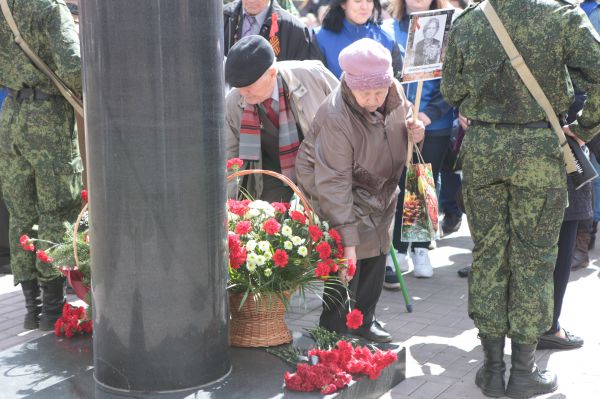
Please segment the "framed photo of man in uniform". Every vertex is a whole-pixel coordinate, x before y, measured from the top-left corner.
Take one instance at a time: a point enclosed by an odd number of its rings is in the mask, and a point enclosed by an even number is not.
[[[410,14],[408,34],[407,42],[405,48],[406,50],[401,81],[403,83],[421,80],[430,80],[440,78],[442,70],[442,62],[448,40],[454,9],[442,9],[414,13]]]

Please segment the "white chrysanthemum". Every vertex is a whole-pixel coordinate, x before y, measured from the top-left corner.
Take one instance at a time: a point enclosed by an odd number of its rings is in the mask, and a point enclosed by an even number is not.
[[[291,237],[293,233],[293,231],[291,227],[287,225],[283,225],[281,229],[281,234],[285,237]]]
[[[248,251],[254,251],[256,247],[259,244],[254,240],[249,240],[246,244],[246,246],[245,246]]]
[[[264,275],[267,277],[270,277],[271,276],[273,272],[272,273],[272,269],[268,268],[267,267],[264,271]]]
[[[256,264],[259,266],[263,266],[266,262],[266,257],[261,255],[258,255],[256,260]]]
[[[252,273],[253,272],[256,270],[256,264],[248,262],[247,261],[246,267],[248,271]]]
[[[298,236],[293,236],[291,239],[293,245],[297,246],[302,245],[305,241],[305,240]]]
[[[261,211],[267,215],[271,217],[275,215],[275,210],[273,206],[268,202],[260,200],[256,200],[254,201],[253,201],[248,205],[250,209],[256,209]]]
[[[284,244],[284,249],[289,250],[291,250],[293,247],[293,243],[290,241],[285,241]]]
[[[292,204],[291,210],[295,210],[302,213],[304,212],[304,208],[299,201],[298,203],[294,204]]]
[[[247,252],[247,262],[255,264],[257,260],[257,254],[253,252],[249,252],[248,254]]]
[[[234,213],[230,212],[228,212],[228,220],[232,221],[236,221],[241,218],[240,217],[240,216]]]
[[[322,224],[322,230],[326,230],[325,231],[329,230],[330,227],[328,222],[324,221],[320,224]]]
[[[308,251],[307,247],[303,246],[300,246],[297,250],[298,254],[303,257],[306,257],[308,253]]]
[[[258,217],[261,213],[261,211],[257,209],[250,209],[245,213],[244,218],[246,219],[250,219]]]
[[[258,243],[258,247],[262,252],[266,252],[269,251],[271,247],[269,242],[267,241],[261,241]]]
[[[272,259],[272,255],[271,251],[266,251],[263,255],[266,259],[267,260],[268,260]]]

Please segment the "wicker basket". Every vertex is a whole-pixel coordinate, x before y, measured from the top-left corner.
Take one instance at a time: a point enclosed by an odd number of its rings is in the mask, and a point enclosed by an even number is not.
[[[238,347],[266,347],[288,343],[292,340],[292,336],[285,322],[285,305],[277,295],[263,294],[259,299],[249,294],[240,310],[240,304],[244,294],[229,292],[229,301],[231,317],[229,325],[230,337],[230,345]],[[235,172],[227,176],[228,181],[241,176],[252,174],[265,174],[277,178],[289,186],[301,201],[310,224],[314,224],[314,211],[298,187],[287,177],[279,173],[267,170],[254,169]],[[309,242],[308,252],[312,252],[312,242]],[[291,293],[287,292],[283,294],[289,299]]]
[[[285,305],[279,297],[273,294],[268,297],[264,295],[260,298],[256,298],[252,295],[248,295],[240,310],[240,304],[244,294],[229,292],[229,302],[231,317],[229,325],[229,338],[231,346],[242,347],[266,347],[279,345],[291,342],[292,336],[285,322]],[[289,293],[284,294],[289,298]]]
[[[73,228],[73,250],[75,262],[75,268],[61,268],[60,271],[66,277],[69,284],[70,284],[78,298],[84,301],[89,305],[91,304],[91,299],[89,294],[90,290],[89,286],[83,283],[83,274],[78,270],[79,262],[77,248],[77,237],[80,223],[85,213],[88,209],[88,204],[86,204],[79,214]]]

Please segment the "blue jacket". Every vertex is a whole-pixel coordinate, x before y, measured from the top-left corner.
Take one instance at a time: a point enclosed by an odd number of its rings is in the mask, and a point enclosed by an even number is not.
[[[316,33],[316,37],[317,43],[324,57],[326,66],[338,79],[341,77],[342,71],[338,61],[338,57],[341,50],[357,40],[365,38],[370,38],[380,43],[385,47],[393,54],[396,44],[392,37],[385,33],[379,25],[368,22],[363,25],[355,25],[344,19],[342,31],[338,33],[322,28]]]
[[[7,89],[0,86],[0,111],[1,113],[2,106],[4,99],[7,95],[8,92]]]
[[[440,79],[423,81],[421,100],[419,111],[424,113],[430,118],[432,123],[426,127],[426,132],[430,135],[440,135],[438,136],[450,135],[454,116],[453,108],[445,102],[440,92]],[[382,28],[399,43],[401,52],[403,58],[408,37],[408,17],[401,21],[390,19],[384,21]],[[403,85],[407,99],[414,103],[417,89],[417,82]]]
[[[589,18],[592,24],[596,31],[600,34],[600,4],[593,0],[587,0],[580,4],[582,9],[583,9]]]

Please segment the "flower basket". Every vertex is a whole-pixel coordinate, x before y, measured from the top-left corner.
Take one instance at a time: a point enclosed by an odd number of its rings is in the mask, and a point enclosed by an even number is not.
[[[75,268],[59,268],[60,272],[66,277],[69,284],[70,284],[78,298],[91,305],[90,286],[84,283],[84,275],[79,269],[79,263],[77,239],[81,222],[82,219],[88,209],[88,204],[85,205],[79,214],[73,228],[73,252],[75,263]]]
[[[258,290],[249,290],[245,292],[240,292],[230,288],[229,295],[230,312],[231,316],[230,325],[230,345],[240,347],[265,347],[278,345],[290,342],[292,337],[284,318],[287,303],[290,297],[290,291],[298,288],[302,291],[302,287],[291,286],[281,292],[268,290],[264,291]],[[297,195],[303,206],[308,226],[314,225],[314,214],[307,200],[294,183],[288,178],[276,172],[265,170],[254,169],[237,171],[226,177],[228,181],[241,176],[252,174],[264,174],[272,176],[287,184]],[[308,269],[310,255],[313,248],[311,240],[306,245],[305,259],[301,263],[303,268]],[[298,265],[292,266],[287,267],[298,267]]]
[[[285,305],[279,296],[274,294],[268,295],[268,298],[263,297],[257,298],[253,295],[249,295],[240,308],[241,303],[244,295],[240,293],[229,292],[229,302],[231,317],[229,327],[230,341],[230,345],[238,347],[266,347],[279,345],[291,342],[292,336],[285,322]],[[287,292],[283,294],[289,299],[290,294]]]

